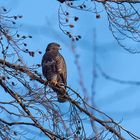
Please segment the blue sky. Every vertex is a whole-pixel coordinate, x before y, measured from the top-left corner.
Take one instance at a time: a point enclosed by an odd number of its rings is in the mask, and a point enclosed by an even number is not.
[[[139,73],[140,69],[139,58],[140,60],[140,54],[131,54],[127,52],[117,44],[111,33],[108,28],[108,24],[105,12],[101,12],[101,19],[96,19],[94,14],[93,14],[72,9],[69,9],[73,15],[78,15],[80,19],[76,26],[72,31],[77,34],[81,34],[82,38],[79,42],[76,43],[76,50],[79,55],[79,60],[83,76],[85,86],[88,91],[89,95],[91,94],[91,86],[93,78],[92,72],[93,68],[93,37],[93,30],[96,30],[97,61],[101,66],[104,72],[113,77],[124,80],[135,81],[140,81],[140,77]],[[55,0],[43,0],[39,1],[31,0],[6,0],[1,0],[0,4],[11,9],[11,14],[18,14],[23,15],[23,19],[21,19],[20,23],[21,27],[20,28],[21,32],[26,34],[30,34],[34,37],[28,42],[30,48],[34,50],[40,50],[44,52],[48,43],[53,42],[58,42],[62,47],[62,53],[66,60],[67,65],[68,69],[68,84],[74,89],[75,89],[81,93],[81,89],[78,83],[80,77],[78,76],[77,69],[74,62],[74,57],[70,47],[71,47],[71,40],[67,36],[63,34],[59,28],[58,24],[57,11],[60,3]],[[139,124],[140,120],[140,104],[139,100],[140,96],[139,92],[140,88],[139,86],[118,84],[105,79],[99,74],[96,85],[96,91],[95,102],[97,107],[101,110],[108,114],[118,121],[123,120],[122,124],[124,127],[140,136],[140,128]],[[30,64],[35,62],[40,64],[42,55],[37,57],[35,61],[34,58],[25,58],[26,63]],[[129,46],[135,45],[137,46],[140,44],[129,41],[124,43]]]

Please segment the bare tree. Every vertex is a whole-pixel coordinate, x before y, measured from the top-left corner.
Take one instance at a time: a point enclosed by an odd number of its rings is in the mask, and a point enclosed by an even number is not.
[[[74,28],[75,24],[75,23],[71,22],[74,20],[76,22],[78,21],[79,17],[73,15],[65,10],[65,6],[67,6],[69,7],[77,10],[90,12],[96,15],[97,20],[98,19],[102,18],[102,11],[105,11],[107,16],[108,22],[108,26],[113,36],[121,47],[122,47],[126,50],[131,53],[139,53],[140,51],[139,49],[132,46],[131,47],[127,46],[125,42],[128,42],[126,41],[131,40],[135,42],[139,42],[140,40],[140,27],[139,29],[140,23],[140,17],[139,4],[140,4],[139,0],[82,0],[78,1],[64,1],[65,3],[64,5],[60,5],[59,11],[58,13],[60,29],[74,41],[74,40],[77,41],[80,39],[81,39],[81,35],[74,35],[71,33],[69,28]],[[100,8],[97,7],[100,6]],[[102,6],[102,10],[101,8]]]
[[[25,56],[35,57],[36,53],[41,54],[41,51],[36,52],[28,50],[26,40],[33,37],[29,35],[22,35],[18,33],[18,29],[15,25],[18,19],[22,18],[22,16],[9,16],[10,12],[6,9],[1,7],[0,10],[0,44],[1,48],[0,69],[0,81],[1,93],[4,99],[0,101],[0,109],[1,113],[0,118],[0,135],[1,139],[6,140],[23,138],[27,139],[32,136],[33,138],[41,134],[45,137],[52,139],[105,139],[116,139],[124,140],[125,138],[123,134],[126,133],[128,137],[136,140],[140,138],[132,133],[121,126],[120,122],[116,122],[110,117],[104,113],[98,110],[91,105],[86,102],[85,99],[80,96],[81,95],[67,85],[64,85],[67,87],[69,95],[65,97],[69,99],[64,110],[63,110],[58,102],[57,103],[56,97],[57,95],[48,87],[48,83],[43,78],[39,71],[40,64],[35,64],[31,66],[27,65],[24,61]],[[96,134],[92,128],[92,124],[93,120],[98,130]],[[94,116],[92,112],[96,112]],[[33,131],[36,133],[34,135]],[[56,86],[59,88],[59,85]]]

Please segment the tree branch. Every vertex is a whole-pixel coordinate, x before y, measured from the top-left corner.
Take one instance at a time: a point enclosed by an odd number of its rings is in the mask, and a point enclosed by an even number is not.
[[[103,121],[99,119],[94,116],[89,112],[80,106],[79,103],[69,97],[67,97],[71,103],[75,106],[81,111],[91,118],[92,119],[100,124],[112,133],[116,135],[120,140],[124,140],[124,139],[116,130],[109,126]],[[36,126],[42,130],[46,135],[50,134],[50,132],[46,132],[48,131],[44,129],[32,115],[30,112],[25,106],[17,95],[18,94],[16,94],[3,83],[1,79],[0,82],[1,85],[5,90],[7,92],[14,98],[15,98],[23,109],[30,117],[34,122]],[[8,62],[4,61],[1,58],[0,60],[0,64],[3,64],[8,67],[13,69],[18,70],[25,73],[30,77],[35,80],[36,80],[42,84],[45,84],[46,82],[46,81],[37,76],[26,68],[19,65],[12,64]],[[73,92],[75,92],[74,89]],[[51,135],[55,135],[53,134],[51,134]]]
[[[26,113],[29,117],[34,123],[36,127],[40,129],[43,133],[51,139],[58,138],[59,138],[59,137],[50,131],[46,129],[43,127],[42,126],[34,117],[31,113],[26,107],[23,103],[19,96],[15,93],[8,87],[6,85],[2,80],[1,78],[0,80],[0,84],[6,92],[8,92],[18,103]]]
[[[1,122],[10,126],[15,125],[26,125],[37,126],[33,123],[25,122],[8,122],[0,118],[0,120]]]
[[[11,68],[15,70],[18,70],[23,73],[26,73],[30,78],[39,82],[42,84],[48,85],[49,84],[34,73],[29,70],[29,69],[24,66],[16,65],[17,64],[12,64],[4,60],[0,59],[0,64],[7,66],[9,68]]]
[[[140,1],[138,0],[95,0],[95,1],[104,3],[105,2],[109,2],[122,3],[126,2],[129,3],[140,3]]]

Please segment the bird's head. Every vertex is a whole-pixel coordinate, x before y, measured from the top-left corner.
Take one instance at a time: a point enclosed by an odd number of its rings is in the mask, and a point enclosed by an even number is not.
[[[52,42],[54,43],[49,43],[46,49],[46,51],[57,51],[61,50],[60,45],[56,43]]]

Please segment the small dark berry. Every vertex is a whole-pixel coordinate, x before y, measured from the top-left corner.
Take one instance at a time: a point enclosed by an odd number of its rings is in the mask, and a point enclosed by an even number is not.
[[[79,18],[78,17],[74,17],[74,20],[77,21],[78,21]]]

